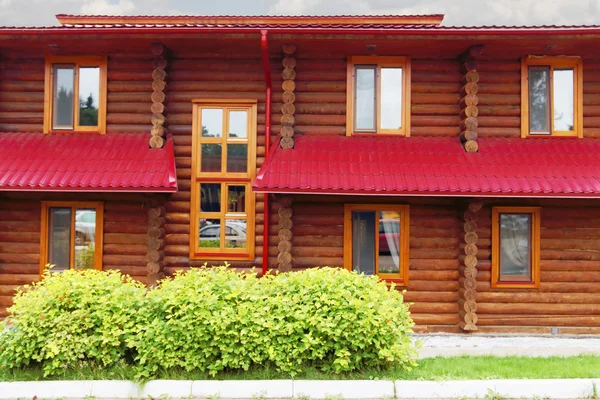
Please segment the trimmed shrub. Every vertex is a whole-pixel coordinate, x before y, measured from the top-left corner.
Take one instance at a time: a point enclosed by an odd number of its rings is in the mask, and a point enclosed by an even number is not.
[[[65,368],[77,366],[81,361],[89,361],[108,366],[125,358],[127,350],[125,341],[134,331],[136,321],[135,315],[142,304],[146,290],[143,285],[115,271],[104,272],[92,270],[79,271],[70,270],[60,273],[46,272],[42,280],[19,290],[14,298],[14,305],[8,309],[10,316],[4,321],[4,330],[0,335],[0,364],[7,368],[21,367],[33,363],[41,363],[45,376],[51,375]]]
[[[239,274],[226,267],[194,269],[178,274],[171,280],[162,281],[157,288],[148,293],[146,306],[138,316],[147,323],[140,325],[140,333],[132,344],[137,350],[137,360],[140,376],[151,376],[161,368],[181,367],[187,370],[208,371],[212,376],[225,369],[247,369],[253,365],[273,364],[279,370],[293,375],[301,371],[304,366],[311,365],[324,371],[339,372],[359,370],[364,367],[386,367],[392,364],[412,368],[416,354],[411,338],[413,322],[399,292],[374,277],[366,277],[337,268],[321,268],[266,277],[258,279],[251,275]]]

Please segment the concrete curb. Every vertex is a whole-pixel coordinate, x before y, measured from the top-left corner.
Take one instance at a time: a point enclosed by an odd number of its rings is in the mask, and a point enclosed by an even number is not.
[[[195,397],[200,398],[237,399],[287,399],[295,398],[312,399],[405,399],[418,398],[437,399],[460,398],[482,398],[487,395],[496,395],[506,398],[534,398],[557,399],[591,398],[595,385],[600,391],[600,379],[549,379],[547,380],[499,380],[465,381],[346,381],[275,380],[265,381],[181,381],[155,380],[142,385],[127,381],[56,381],[34,382],[0,382],[0,399],[39,398],[47,399],[68,398],[124,399],[145,398],[166,398],[170,399]]]

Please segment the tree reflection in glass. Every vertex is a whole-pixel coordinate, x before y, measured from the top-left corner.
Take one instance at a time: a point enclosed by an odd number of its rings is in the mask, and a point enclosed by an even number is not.
[[[550,68],[543,66],[529,67],[529,120],[531,133],[546,134],[550,133]]]

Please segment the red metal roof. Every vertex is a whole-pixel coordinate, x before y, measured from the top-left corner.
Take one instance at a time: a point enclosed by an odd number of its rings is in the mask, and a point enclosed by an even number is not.
[[[150,134],[109,134],[105,135],[81,134],[2,133],[0,134],[0,190],[23,191],[64,191],[73,192],[84,191],[107,192],[173,192],[177,191],[173,141],[169,137],[163,149],[150,149],[148,145]]]
[[[340,136],[327,135],[323,136],[297,135],[294,150],[282,150],[277,146],[268,156],[253,185],[257,192],[278,193],[318,193],[372,195],[477,196],[522,197],[600,197],[600,139],[552,138],[523,139],[519,138],[479,138],[479,153],[465,153],[457,137],[446,137]]]

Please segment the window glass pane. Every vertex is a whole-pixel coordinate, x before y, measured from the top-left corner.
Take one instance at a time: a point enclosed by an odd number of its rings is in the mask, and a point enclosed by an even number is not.
[[[355,130],[368,130],[372,131],[376,130],[375,115],[376,111],[375,100],[376,93],[375,89],[376,71],[376,66],[357,66],[355,70],[356,77],[355,92]]]
[[[574,73],[573,69],[564,69],[562,70],[555,70],[553,75],[554,79],[553,87],[554,95],[554,131],[573,131],[574,125]]]
[[[201,172],[221,172],[222,148],[221,144],[205,144],[201,144]]]
[[[381,68],[381,129],[400,129],[402,125],[402,68]]]
[[[220,248],[220,219],[208,219],[200,218],[199,228],[199,247],[210,248]]]
[[[71,229],[71,208],[60,208],[50,207],[48,213],[48,263],[55,266],[50,271],[62,271],[70,268],[70,251]]]
[[[75,217],[75,269],[94,269],[95,253],[96,209],[77,209]]]
[[[374,211],[352,211],[352,251],[353,271],[362,272],[366,275],[375,275],[375,227],[376,215]]]
[[[247,138],[247,118],[248,116],[247,111],[229,111],[229,138]]]
[[[54,66],[54,75],[53,126],[54,129],[73,129],[73,113],[74,79],[74,66]]]
[[[237,212],[241,213],[245,212],[245,198],[246,200],[245,194],[246,186],[233,186],[229,185],[228,188],[228,205],[227,212]]]
[[[529,67],[529,106],[530,132],[550,134],[550,122],[549,118],[550,112],[550,100],[549,67],[539,67]]]
[[[380,211],[379,232],[379,258],[378,273],[399,273],[400,269],[400,214],[395,211]]]
[[[220,212],[221,190],[221,183],[202,183],[200,186],[201,197],[200,212]]]
[[[202,120],[202,137],[222,137],[223,123],[223,109],[210,109],[206,108],[202,110],[201,116]]]
[[[226,222],[225,248],[246,248],[246,220],[238,219],[227,219]]]
[[[243,173],[247,172],[248,146],[247,144],[229,144],[227,147],[227,172],[239,173]]]
[[[499,215],[500,231],[500,281],[524,280],[523,279],[531,280],[531,234],[532,218],[531,214],[507,214],[503,213]]]
[[[99,101],[100,79],[100,67],[81,67],[79,70],[79,126],[98,126],[98,109]]]

